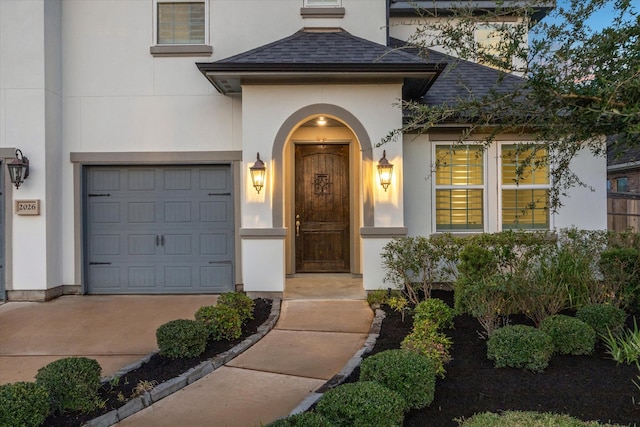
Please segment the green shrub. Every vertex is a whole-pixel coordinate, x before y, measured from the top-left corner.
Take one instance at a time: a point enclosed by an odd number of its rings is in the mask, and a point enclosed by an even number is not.
[[[634,324],[633,329],[628,329],[624,328],[615,335],[610,331],[605,335],[601,336],[607,351],[616,362],[629,364],[636,363],[640,369],[638,362],[640,358],[640,331],[638,327],[634,316],[633,322]]]
[[[315,410],[336,427],[387,427],[402,426],[404,415],[403,409],[406,404],[397,392],[392,391],[376,382],[370,381],[359,381],[361,382],[343,384],[325,393],[319,400]]]
[[[487,342],[487,355],[489,359],[494,361],[496,367],[507,367],[524,368],[536,372],[542,372],[548,365],[548,363],[554,351],[554,345],[551,337],[543,332],[533,327],[524,325],[510,325],[498,329],[490,336]]]
[[[435,324],[438,329],[447,328],[453,328],[454,311],[445,302],[437,298],[429,298],[423,301],[422,301],[415,306],[413,313],[414,322],[420,322],[425,320]]]
[[[431,360],[434,364],[436,374],[444,377],[445,370],[444,365],[450,361],[451,357],[449,352],[452,342],[450,338],[443,333],[438,331],[434,324],[430,323],[425,320],[414,322],[412,332],[405,337],[401,344],[401,349],[408,350],[419,354]]]
[[[419,354],[406,350],[393,349],[381,352],[365,359],[361,364],[360,381],[374,381],[398,393],[405,401],[407,410],[423,408],[431,404],[434,400],[436,369],[433,361]]]
[[[637,308],[640,301],[640,251],[634,248],[613,248],[602,252],[600,259],[599,266],[601,270],[605,287],[604,291],[609,297],[604,302],[610,301],[619,306],[632,309]]]
[[[387,299],[387,303],[391,309],[401,314],[401,320],[403,323],[405,319],[405,315],[409,308],[408,306],[409,302],[404,296],[392,296]]]
[[[159,354],[169,358],[196,357],[203,353],[206,347],[209,334],[207,328],[201,323],[194,320],[182,319],[177,319],[166,323],[160,326],[156,331],[157,344],[159,349]]]
[[[236,309],[240,317],[242,324],[253,318],[253,313],[255,302],[243,293],[235,292],[230,292],[228,293],[224,293],[220,295],[217,301],[217,305],[224,305]]]
[[[596,340],[596,334],[594,329],[580,319],[563,315],[556,315],[545,318],[541,323],[540,329],[552,338],[555,349],[558,354],[581,355],[590,354],[594,351]]]
[[[623,328],[626,317],[626,313],[621,309],[617,308],[612,305],[606,304],[589,304],[578,309],[576,313],[576,317],[591,326],[596,332],[597,336],[607,335],[609,329],[614,334],[616,334]]]
[[[89,412],[97,408],[99,404],[98,391],[100,384],[101,367],[96,360],[83,357],[69,357],[54,361],[39,370],[36,376],[36,383],[44,387],[49,394],[51,411],[56,412],[76,411]]]
[[[510,411],[506,411],[500,414],[490,413],[477,414],[470,418],[459,422],[460,427],[512,427],[516,426],[537,427],[620,427],[622,426],[606,424],[601,424],[597,422],[584,422],[570,416],[550,413]]]
[[[44,386],[31,382],[15,382],[17,383],[0,385],[0,426],[16,426],[35,427],[43,424],[50,411],[50,399],[47,390]]]
[[[232,340],[241,336],[242,332],[242,322],[239,314],[237,310],[231,307],[224,305],[216,305],[214,306],[204,306],[199,308],[195,315],[195,320],[206,326],[210,336],[214,341],[227,340]]]
[[[267,425],[266,427],[334,427],[321,415],[314,412],[306,412],[299,414],[291,415],[285,418],[277,420]]]
[[[382,304],[386,303],[387,295],[387,290],[381,289],[370,291],[367,294],[367,302],[371,307],[375,309],[379,308]]]

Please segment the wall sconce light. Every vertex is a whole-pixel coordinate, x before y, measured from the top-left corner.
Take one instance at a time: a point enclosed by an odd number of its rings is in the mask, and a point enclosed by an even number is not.
[[[10,180],[15,186],[17,190],[20,186],[29,175],[29,161],[27,157],[22,154],[21,150],[16,149],[15,153],[16,157],[13,161],[7,164],[8,169],[10,177]]]
[[[257,159],[253,166],[250,167],[250,171],[252,183],[258,194],[259,194],[264,185],[266,167],[264,163],[260,158],[259,151],[257,154]]]
[[[380,185],[384,188],[385,192],[386,192],[391,183],[392,176],[393,166],[386,158],[386,150],[383,150],[383,157],[379,161],[377,167],[380,181]]]

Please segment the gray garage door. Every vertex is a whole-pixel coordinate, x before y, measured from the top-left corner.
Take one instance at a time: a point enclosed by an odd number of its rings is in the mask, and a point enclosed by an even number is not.
[[[86,167],[86,280],[88,292],[96,294],[171,293],[217,293],[231,291],[234,287],[234,223],[231,170],[229,165],[180,167]]]

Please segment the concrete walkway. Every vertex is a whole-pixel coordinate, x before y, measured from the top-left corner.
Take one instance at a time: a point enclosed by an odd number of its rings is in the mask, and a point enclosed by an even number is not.
[[[193,319],[198,307],[215,304],[217,297],[213,295],[96,296],[64,296],[48,302],[9,302],[0,306],[0,384],[22,381],[33,381],[38,369],[57,359],[69,356],[86,356],[97,360],[101,364],[103,377],[113,375],[123,367],[157,350],[155,331],[161,325],[171,320],[182,318]]]
[[[263,425],[288,414],[312,393],[341,371],[344,366],[363,346],[369,333],[374,314],[364,300],[317,300],[287,300],[282,303],[280,318],[274,329],[252,347],[229,363],[190,385],[120,422],[118,426],[168,426],[185,425],[194,426],[247,427]]]

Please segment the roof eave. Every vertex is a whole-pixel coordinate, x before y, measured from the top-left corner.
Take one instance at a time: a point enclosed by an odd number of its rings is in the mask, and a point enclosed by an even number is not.
[[[483,0],[471,1],[462,3],[458,0],[442,1],[432,1],[391,2],[389,11],[391,16],[410,16],[423,15],[425,11],[430,11],[437,12],[439,16],[444,16],[456,14],[461,8],[472,8],[479,14],[485,14],[489,11],[511,7],[525,6],[531,3],[526,0],[514,0],[501,2],[499,1]],[[531,17],[535,21],[539,21],[555,8],[556,4],[554,0],[549,0],[537,5]]]

